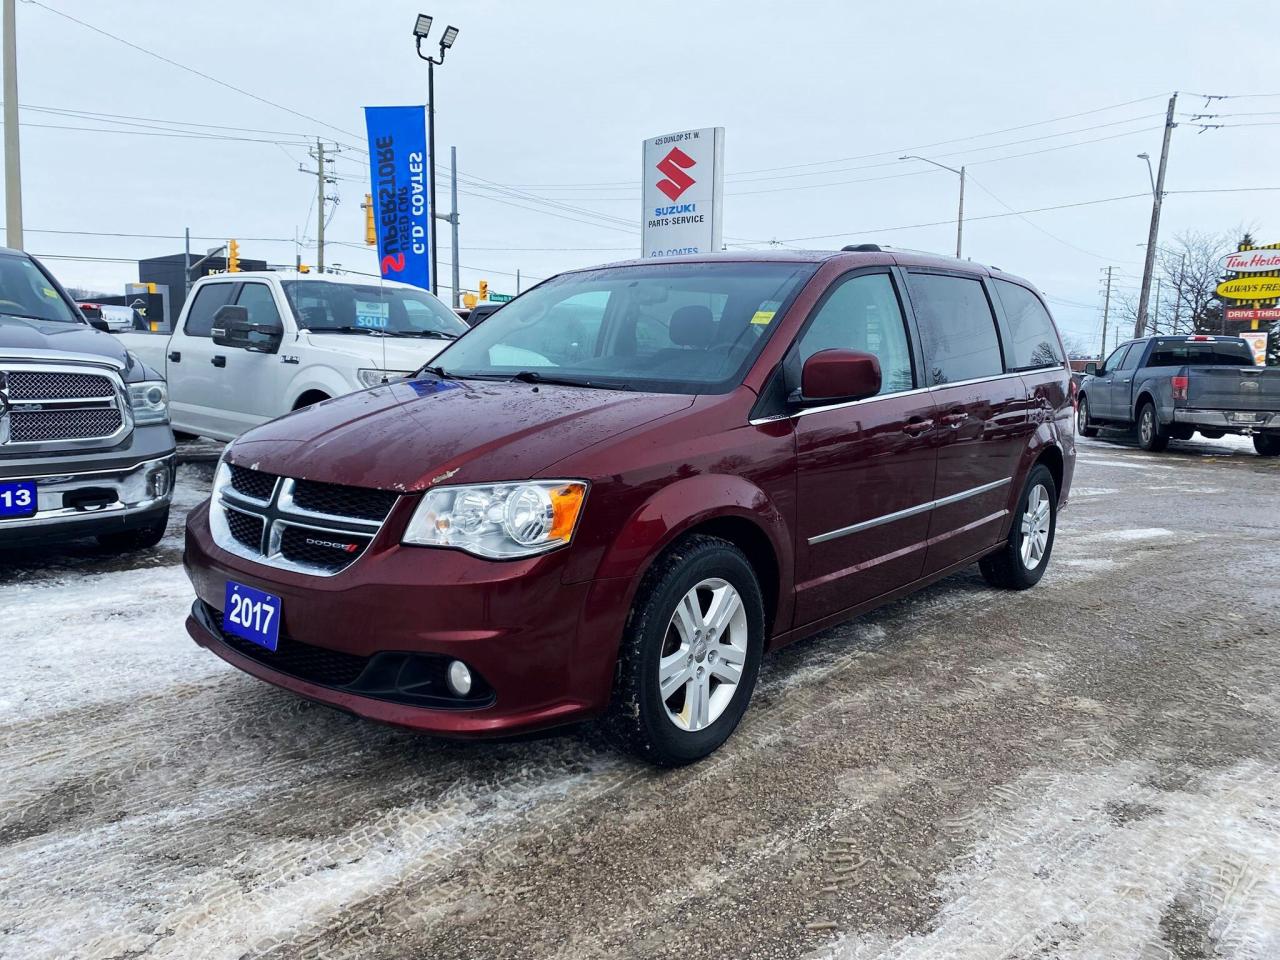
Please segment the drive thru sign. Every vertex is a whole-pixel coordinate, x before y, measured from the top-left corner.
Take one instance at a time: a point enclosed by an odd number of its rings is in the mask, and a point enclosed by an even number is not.
[[[724,127],[684,131],[646,140],[643,145],[643,177],[642,256],[654,257],[717,251],[722,247],[722,218]]]

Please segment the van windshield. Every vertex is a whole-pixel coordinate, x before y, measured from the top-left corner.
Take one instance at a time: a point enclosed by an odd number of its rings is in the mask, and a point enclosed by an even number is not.
[[[432,362],[449,377],[546,380],[562,383],[668,393],[724,393],[739,385],[794,295],[815,270],[817,265],[762,262],[633,265],[576,272],[553,278],[503,306]]]
[[[468,329],[467,324],[441,302],[426,291],[380,285],[297,280],[283,282],[284,289],[300,326],[313,332],[351,333],[378,336],[414,336],[436,339],[454,339]]]
[[[0,315],[6,315],[73,323],[82,323],[81,317],[75,313],[35,263],[24,256],[0,255]]]

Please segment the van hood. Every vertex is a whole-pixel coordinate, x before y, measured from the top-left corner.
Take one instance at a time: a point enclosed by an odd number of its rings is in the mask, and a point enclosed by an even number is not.
[[[237,465],[295,478],[404,491],[420,490],[436,484],[499,482],[532,478],[587,447],[691,406],[695,397],[506,382],[421,379],[399,381],[313,405],[247,432],[229,448],[228,459]]]
[[[62,354],[79,354],[79,359],[105,361],[122,370],[128,366],[129,358],[123,345],[111,335],[93,328],[84,323],[37,319],[0,314],[0,356],[17,357],[46,356],[52,360],[76,358],[58,356]]]

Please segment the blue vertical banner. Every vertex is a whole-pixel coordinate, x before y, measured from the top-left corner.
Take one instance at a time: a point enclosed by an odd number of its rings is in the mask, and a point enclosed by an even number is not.
[[[365,107],[379,264],[382,277],[430,289],[429,230],[433,228],[428,200],[425,106]]]

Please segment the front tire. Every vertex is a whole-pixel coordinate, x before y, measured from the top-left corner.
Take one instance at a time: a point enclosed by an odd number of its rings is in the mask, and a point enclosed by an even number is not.
[[[1161,426],[1153,401],[1145,400],[1139,410],[1137,426],[1138,442],[1141,448],[1150,452],[1162,452],[1167,448],[1169,441],[1169,433]]]
[[[1086,396],[1079,396],[1077,412],[1077,431],[1079,435],[1088,438],[1096,437],[1098,434],[1098,428],[1091,423],[1088,410],[1088,404]]]
[[[166,510],[163,516],[140,528],[124,531],[99,535],[95,538],[101,547],[117,552],[126,552],[154,547],[164,538],[170,513]]]
[[[1280,456],[1280,436],[1255,434],[1252,441],[1259,456],[1270,457]]]
[[[1004,589],[1026,590],[1040,581],[1048,565],[1056,532],[1057,506],[1057,490],[1052,474],[1044,464],[1038,464],[1031,472],[1021,495],[1008,539],[998,550],[979,561],[979,568],[985,580],[992,586]]]
[[[697,535],[678,543],[658,560],[644,578],[626,624],[620,654],[620,670],[605,725],[610,734],[626,748],[656,765],[669,766],[687,765],[712,753],[732,734],[746,710],[755,684],[764,645],[763,599],[755,572],[744,554],[736,546],[719,538]]]

